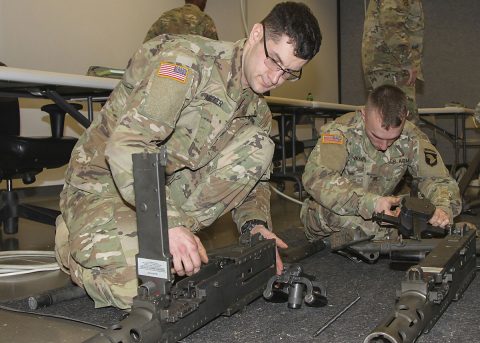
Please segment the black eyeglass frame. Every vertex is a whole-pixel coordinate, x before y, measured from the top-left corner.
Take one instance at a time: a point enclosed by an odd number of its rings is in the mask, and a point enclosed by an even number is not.
[[[302,75],[302,68],[298,71],[289,70],[284,68],[276,61],[271,57],[269,56],[266,44],[267,39],[266,36],[266,30],[264,24],[262,23],[263,32],[264,50],[266,58],[264,62],[267,67],[268,68],[273,71],[275,71],[275,70],[270,67],[267,63],[266,60],[273,62],[273,64],[277,67],[276,71],[282,71],[283,72],[281,76],[282,77],[286,80],[291,81],[296,81],[300,79]],[[298,75],[296,74],[294,73],[298,73]]]

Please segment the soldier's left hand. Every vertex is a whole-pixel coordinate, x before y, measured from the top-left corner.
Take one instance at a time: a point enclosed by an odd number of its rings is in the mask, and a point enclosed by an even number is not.
[[[434,213],[432,217],[429,221],[430,224],[434,226],[438,226],[444,228],[450,223],[449,215],[443,210],[438,208],[437,208]]]
[[[276,267],[277,275],[281,274],[283,270],[283,263],[280,256],[278,252],[278,248],[286,249],[288,246],[283,240],[278,237],[272,232],[267,229],[262,225],[257,225],[251,230],[251,234],[260,233],[264,238],[269,239],[275,239],[276,243]]]

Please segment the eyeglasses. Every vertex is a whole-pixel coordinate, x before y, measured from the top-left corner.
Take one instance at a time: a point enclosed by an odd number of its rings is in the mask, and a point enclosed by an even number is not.
[[[267,68],[272,71],[281,71],[283,72],[281,76],[283,78],[289,81],[296,81],[300,79],[302,74],[302,69],[298,70],[298,71],[286,69],[279,65],[279,63],[269,56],[267,49],[266,43],[267,39],[266,36],[266,32],[264,24],[262,23],[263,30],[264,34],[264,50],[266,58],[265,58],[264,62]]]

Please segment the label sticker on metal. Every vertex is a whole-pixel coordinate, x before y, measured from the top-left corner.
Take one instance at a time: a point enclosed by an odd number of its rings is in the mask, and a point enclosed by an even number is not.
[[[142,258],[138,258],[138,274],[141,275],[146,276],[167,279],[167,262],[165,261],[155,260]]]

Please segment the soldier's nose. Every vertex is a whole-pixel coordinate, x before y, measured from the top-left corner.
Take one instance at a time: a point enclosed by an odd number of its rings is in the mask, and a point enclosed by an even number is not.
[[[277,70],[279,71],[271,71],[269,74],[269,78],[272,84],[273,85],[277,85],[281,76],[283,75],[283,71],[281,70]]]

